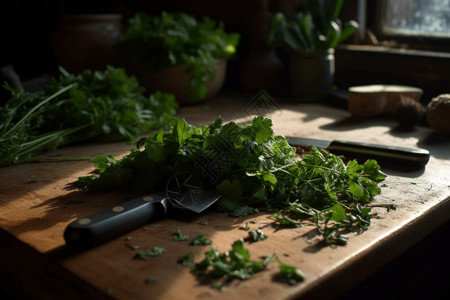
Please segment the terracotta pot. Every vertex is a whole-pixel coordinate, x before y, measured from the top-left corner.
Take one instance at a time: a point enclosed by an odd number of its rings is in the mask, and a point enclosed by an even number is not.
[[[55,58],[57,63],[73,73],[79,73],[86,69],[103,70],[110,61],[111,51],[119,36],[121,31],[121,24],[122,16],[119,14],[89,14],[85,15],[65,15],[60,18],[60,28],[52,33],[51,39],[51,43]]]
[[[326,52],[322,53],[310,53],[295,51],[290,52],[289,57],[290,62],[289,69],[289,74],[290,96],[300,100],[315,100],[323,98],[330,93],[333,84],[335,68],[335,64],[334,49],[330,49]]]
[[[190,79],[190,75],[187,72],[188,65],[186,64],[170,67],[162,70],[158,73],[150,76],[144,69],[140,68],[136,72],[141,84],[151,93],[157,91],[167,92],[175,95],[177,101],[181,104],[194,104],[203,102],[215,96],[222,88],[226,75],[227,61],[224,59],[218,59],[213,62],[217,69],[216,76],[210,81],[206,83],[206,85],[208,92],[205,98],[192,100],[187,97],[185,90],[188,85]]]

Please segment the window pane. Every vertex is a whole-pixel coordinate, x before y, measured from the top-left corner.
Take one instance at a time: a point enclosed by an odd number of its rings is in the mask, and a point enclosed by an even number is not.
[[[440,37],[450,38],[450,0],[385,0],[383,10],[383,33],[393,35],[406,35]]]

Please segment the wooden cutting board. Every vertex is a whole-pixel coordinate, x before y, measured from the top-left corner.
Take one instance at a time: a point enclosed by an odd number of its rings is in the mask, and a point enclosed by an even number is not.
[[[110,207],[138,196],[138,192],[120,190],[102,193],[93,193],[75,189],[71,185],[80,176],[88,175],[93,169],[92,162],[36,163],[0,168],[0,236],[4,242],[0,248],[0,261],[2,289],[13,290],[20,296],[37,298],[84,297],[127,299],[235,299],[239,297],[250,299],[278,299],[330,297],[343,293],[367,277],[442,224],[450,219],[450,143],[447,137],[436,137],[429,128],[418,127],[408,132],[397,131],[394,120],[381,118],[360,120],[351,118],[348,111],[320,104],[283,102],[255,103],[249,95],[224,94],[202,105],[181,107],[178,115],[195,125],[207,124],[220,115],[227,121],[249,122],[257,112],[272,118],[276,134],[321,138],[350,140],[425,148],[431,152],[431,160],[424,170],[409,172],[383,168],[389,176],[382,187],[382,194],[375,199],[374,204],[395,205],[397,209],[388,211],[384,208],[372,208],[378,215],[365,233],[351,235],[347,246],[328,247],[319,242],[313,227],[277,230],[272,225],[270,214],[260,213],[238,218],[211,211],[198,215],[177,213],[163,220],[144,226],[96,248],[79,252],[65,246],[63,236],[64,228],[75,219]],[[277,253],[282,262],[300,268],[306,275],[306,281],[292,286],[277,281],[278,263],[274,261],[263,271],[244,281],[232,281],[223,292],[212,288],[208,282],[196,277],[176,261],[191,251],[200,261],[210,246],[190,246],[188,241],[198,235],[205,234],[221,252],[229,250],[233,242],[249,235],[242,227],[261,229],[268,236],[266,240],[246,245],[254,259]],[[112,154],[118,157],[127,154],[132,146],[125,143],[79,145],[58,150],[50,155],[62,157],[89,157]],[[136,253],[133,246],[139,246],[142,251],[157,246],[166,250],[162,255],[143,261],[132,259]],[[172,238],[177,229],[188,235],[189,240],[176,242]],[[147,278],[157,278],[157,282],[147,282]]]

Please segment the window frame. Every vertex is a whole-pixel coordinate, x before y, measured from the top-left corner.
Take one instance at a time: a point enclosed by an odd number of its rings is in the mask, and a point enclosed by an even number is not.
[[[383,13],[389,0],[381,0],[379,1],[373,1],[372,4],[373,15],[371,16],[372,22],[371,26],[367,29],[371,30],[381,45],[393,48],[402,48],[420,50],[424,50],[440,52],[450,52],[450,37],[424,36],[404,35],[388,33],[383,30],[383,21],[384,15]],[[368,9],[367,14],[372,13]]]

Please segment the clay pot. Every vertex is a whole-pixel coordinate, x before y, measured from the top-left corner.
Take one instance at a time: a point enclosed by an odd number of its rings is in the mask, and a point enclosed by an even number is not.
[[[289,78],[290,92],[290,96],[302,100],[316,100],[324,98],[331,91],[334,79],[335,65],[334,49],[328,49],[328,52],[312,53],[294,51],[290,52]]]
[[[148,72],[141,68],[136,71],[136,72],[141,84],[151,93],[158,91],[166,92],[175,95],[177,102],[181,104],[194,104],[203,102],[215,96],[221,89],[224,83],[226,74],[227,62],[225,59],[218,59],[213,62],[217,69],[216,76],[210,81],[206,83],[206,85],[208,92],[205,98],[192,100],[187,97],[185,90],[188,85],[190,79],[190,75],[187,72],[188,65],[186,64],[166,68],[153,75],[149,75]]]
[[[88,14],[84,15],[65,15],[60,18],[60,28],[52,33],[51,40],[51,44],[56,61],[60,65],[70,72],[75,73],[79,73],[86,69],[99,70],[103,70],[110,61],[112,48],[119,36],[121,31],[121,24],[122,16],[119,14]]]

